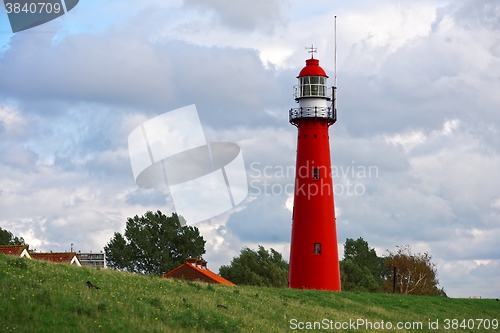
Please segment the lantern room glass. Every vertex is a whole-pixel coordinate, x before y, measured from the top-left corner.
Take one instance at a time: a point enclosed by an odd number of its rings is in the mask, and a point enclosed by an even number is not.
[[[326,77],[318,76],[306,76],[299,78],[299,97],[327,97]]]

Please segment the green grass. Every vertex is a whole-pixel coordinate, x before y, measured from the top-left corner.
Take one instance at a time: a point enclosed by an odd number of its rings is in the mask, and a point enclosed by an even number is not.
[[[325,331],[338,332],[500,332],[500,328],[478,329],[476,320],[474,329],[464,329],[459,327],[463,319],[479,319],[500,320],[500,302],[489,299],[456,299],[432,297],[341,292],[337,293],[317,291],[250,287],[233,287],[159,278],[113,271],[92,269],[0,256],[0,332],[207,332],[321,332]],[[290,322],[293,318],[300,322],[321,322],[324,318],[338,323],[361,320],[372,321],[373,328],[366,330],[366,324],[338,330],[312,329],[292,330]],[[400,322],[422,322],[422,328],[396,330],[395,325]],[[445,329],[445,319],[459,319],[456,329]],[[102,289],[89,291],[85,283],[88,279]],[[439,320],[439,330],[429,330],[429,320],[434,321]],[[382,322],[394,324],[393,330],[377,328]]]

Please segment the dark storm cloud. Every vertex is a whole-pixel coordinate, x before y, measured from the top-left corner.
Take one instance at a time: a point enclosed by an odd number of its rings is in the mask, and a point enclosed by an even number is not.
[[[210,1],[198,0],[184,0],[184,5],[188,8],[192,7],[204,10],[208,9],[213,11],[220,22],[232,28],[240,30],[252,30],[259,29],[272,30],[276,25],[284,23],[284,15],[285,7],[288,3],[283,0],[246,0],[234,1],[214,0]]]
[[[477,28],[485,28],[489,30],[500,30],[500,4],[495,0],[462,0],[460,1],[454,1],[449,7],[455,20],[466,29]]]
[[[407,172],[410,167],[407,157],[401,147],[395,146],[387,143],[382,136],[367,138],[355,138],[351,137],[346,133],[345,128],[349,126],[349,119],[346,119],[333,126],[330,135],[332,165],[340,169],[338,173],[347,173],[347,176],[355,175],[365,170],[368,172],[371,166],[375,176],[375,169],[378,178],[391,173],[398,173]]]
[[[274,108],[284,99],[288,97],[285,88],[279,85],[275,77],[276,71],[265,69],[256,51],[247,49],[211,48],[175,43],[177,45],[164,45],[170,49],[172,62],[175,63],[175,70],[174,81],[178,89],[178,100],[184,101],[184,105],[194,103],[197,107],[202,124],[207,124],[215,128],[230,126],[243,126],[248,127],[257,126],[268,123],[276,123],[278,122],[263,111],[267,108]],[[189,61],[184,60],[189,57]]]
[[[11,40],[10,49],[4,53],[0,61],[0,70],[3,74],[0,83],[2,95],[28,100],[54,100],[73,101],[89,100],[96,102],[139,103],[152,100],[157,103],[172,96],[172,88],[169,81],[169,72],[168,57],[158,57],[150,44],[123,35],[111,36],[104,34],[84,34],[68,36],[58,44],[53,44],[51,34],[25,34],[15,35]]]
[[[288,242],[291,230],[291,212],[285,206],[286,196],[264,195],[260,195],[247,205],[247,208],[231,215],[226,225],[226,229],[244,242],[273,242],[275,243]]]
[[[397,245],[425,243],[436,258],[450,260],[497,259],[499,254],[496,250],[495,241],[499,237],[497,205],[492,203],[498,196],[498,184],[500,179],[495,171],[500,165],[498,155],[474,135],[470,125],[463,123],[451,133],[445,131],[425,134],[422,142],[405,154],[409,165],[409,170],[385,168],[379,173],[379,177],[352,179],[365,187],[367,192],[362,195],[336,195],[336,203],[339,213],[337,218],[339,239],[362,237],[370,240],[370,245],[385,249],[392,249]],[[345,179],[340,179],[336,182],[345,183]],[[372,143],[367,143],[366,147],[372,147]],[[486,174],[488,181],[483,180]]]
[[[0,145],[0,163],[15,168],[19,169],[26,172],[35,171],[35,164],[38,159],[38,154],[34,152],[30,149],[20,144],[13,144],[9,145]]]
[[[364,235],[385,239],[386,244],[372,244],[376,246],[392,247],[403,241],[407,242],[410,238],[412,243],[418,240],[432,241],[446,237],[446,233],[442,234],[438,230],[447,232],[453,217],[453,212],[448,202],[440,198],[427,195],[418,189],[408,188],[399,189],[384,180],[375,185],[378,190],[373,193],[367,193],[363,195],[344,195],[336,197],[336,201],[341,213],[337,219],[341,235],[347,236],[349,235],[358,237]],[[366,187],[373,186],[374,180],[362,180],[361,184]],[[398,243],[392,244],[396,238]],[[386,189],[380,189],[385,185]]]
[[[411,128],[420,128],[425,127],[438,128],[442,126],[443,120],[459,116],[468,117],[468,112],[472,110],[477,101],[475,94],[475,89],[459,78],[445,82],[439,79],[452,76],[460,70],[457,63],[446,59],[446,49],[435,50],[428,41],[412,47],[400,50],[389,56],[377,74],[367,76],[354,73],[338,73],[343,82],[340,88],[339,113],[339,118],[346,126],[349,132],[354,135],[371,136],[377,133],[386,132],[392,133]]]
[[[164,192],[159,190],[153,190],[143,189],[138,187],[133,191],[128,194],[127,195],[125,200],[127,204],[134,205],[142,205],[148,207],[152,205],[158,207],[162,207],[166,206],[168,201],[172,201],[166,196],[168,195]]]
[[[277,84],[274,70],[265,69],[255,50],[195,46],[184,42],[168,41],[164,43],[152,44],[133,36],[109,33],[103,34],[84,34],[68,36],[57,44],[52,43],[50,34],[27,34],[12,37],[11,47],[0,60],[0,70],[3,74],[0,83],[1,96],[22,100],[26,107],[40,114],[60,114],[72,104],[83,102],[98,103],[126,110],[134,107],[143,110],[152,116],[191,104],[197,104],[201,120],[215,127],[227,125],[253,125],[273,120],[263,109],[275,107],[288,96],[289,87],[282,87]],[[65,105],[53,105],[56,100],[64,101]],[[87,112],[93,112],[89,106]],[[46,109],[41,107],[48,104]]]

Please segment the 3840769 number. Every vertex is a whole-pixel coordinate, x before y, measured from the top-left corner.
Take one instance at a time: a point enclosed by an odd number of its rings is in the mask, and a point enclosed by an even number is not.
[[[17,14],[22,13],[29,14],[27,13],[36,14],[40,14],[44,13],[49,14],[53,13],[58,14],[61,10],[61,6],[58,2],[53,4],[49,2],[48,3],[42,2],[34,2],[30,3],[23,3],[25,4],[17,3],[5,3],[7,15],[12,13]]]
[[[499,321],[496,319],[465,319],[461,320],[457,319],[445,319],[443,328],[446,330],[469,329],[485,329],[487,330],[492,329],[496,330],[499,326]]]

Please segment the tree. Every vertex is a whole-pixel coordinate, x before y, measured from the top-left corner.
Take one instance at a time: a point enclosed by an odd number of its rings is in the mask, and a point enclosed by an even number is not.
[[[402,247],[398,246],[396,252],[388,251],[388,255],[385,259],[385,264],[388,272],[384,285],[385,291],[392,292],[393,288],[393,270],[396,266],[396,291],[401,294],[425,295],[442,296],[446,296],[443,288],[438,289],[437,269],[436,265],[431,262],[432,257],[427,252],[423,253],[412,254],[409,244]]]
[[[161,275],[184,263],[188,257],[198,257],[205,253],[205,241],[195,226],[181,226],[179,216],[175,213],[168,217],[159,211],[155,213],[148,211],[142,217],[136,216],[127,219],[126,227],[124,235],[115,232],[113,237],[105,247],[107,266],[132,272]]]
[[[382,283],[383,259],[378,257],[374,249],[369,247],[367,242],[361,237],[356,240],[348,238],[344,245],[344,258],[340,263],[342,287],[343,291],[363,291],[376,292],[381,290]]]
[[[0,227],[0,245],[26,245],[24,239],[21,237],[14,236],[10,231],[6,230],[5,230]]]
[[[289,265],[282,257],[280,253],[271,248],[269,253],[263,246],[259,245],[258,251],[254,251],[246,247],[242,249],[239,257],[234,257],[229,266],[221,266],[219,270],[219,275],[236,284],[269,287],[286,287],[288,284],[288,271]]]

